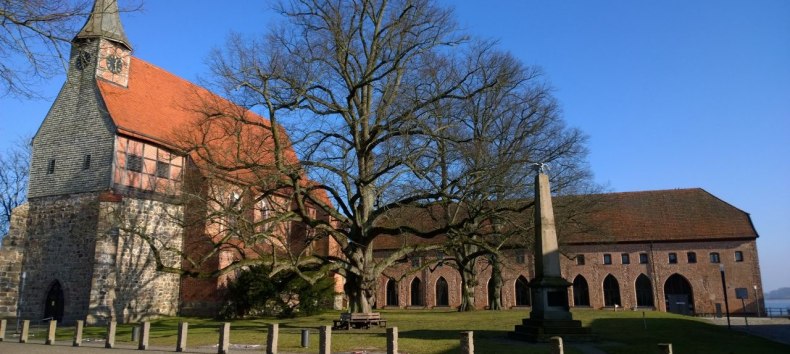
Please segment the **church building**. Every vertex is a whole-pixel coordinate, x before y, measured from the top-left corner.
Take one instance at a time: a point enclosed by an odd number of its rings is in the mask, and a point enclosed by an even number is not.
[[[39,320],[51,318],[68,324],[80,319],[96,324],[112,318],[123,322],[164,315],[215,315],[224,300],[222,293],[229,275],[216,273],[241,256],[237,247],[217,248],[211,237],[228,237],[232,247],[234,236],[223,235],[227,218],[213,223],[204,218],[212,209],[211,201],[226,201],[244,212],[257,221],[271,216],[276,196],[249,198],[251,191],[232,183],[205,185],[208,179],[193,156],[183,151],[180,140],[208,114],[200,110],[211,105],[235,110],[264,127],[268,121],[162,69],[133,56],[133,47],[125,35],[115,0],[96,0],[91,15],[73,40],[66,81],[32,141],[28,202],[14,211],[11,228],[0,251],[0,316]],[[261,128],[250,146],[261,159],[271,159],[271,140]],[[306,228],[277,225],[272,232],[285,239],[303,234]],[[201,206],[187,201],[186,194],[207,196]],[[216,275],[209,277],[182,276],[181,270]],[[298,164],[293,150],[285,149],[286,160]],[[317,245],[316,252],[328,252],[328,245]],[[190,216],[197,216],[197,225],[188,223]],[[238,182],[239,173],[226,179]],[[187,256],[200,262],[187,262]]]

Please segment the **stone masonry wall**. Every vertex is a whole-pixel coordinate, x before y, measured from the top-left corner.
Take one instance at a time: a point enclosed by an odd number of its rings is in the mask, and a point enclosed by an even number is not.
[[[27,229],[28,205],[26,202],[12,211],[9,233],[4,237],[2,247],[0,250],[0,318],[16,317],[17,306],[24,254],[23,249],[24,239]]]
[[[57,281],[63,289],[64,301],[64,322],[69,323],[85,318],[88,308],[88,296],[92,274],[98,214],[97,194],[91,193],[29,199],[28,206],[27,235],[24,242],[25,254],[23,269],[26,273],[26,280],[22,288],[20,301],[21,317],[25,319],[38,320],[44,318],[44,302],[51,286]]]
[[[164,265],[168,267],[180,268],[182,240],[182,229],[180,222],[182,215],[182,207],[164,202],[115,196],[117,200],[103,201],[100,205],[100,218],[95,253],[93,276],[91,280],[90,307],[87,319],[89,323],[103,323],[110,315],[123,322],[133,322],[163,315],[177,315],[180,277],[177,273],[157,271],[154,253],[158,253]]]

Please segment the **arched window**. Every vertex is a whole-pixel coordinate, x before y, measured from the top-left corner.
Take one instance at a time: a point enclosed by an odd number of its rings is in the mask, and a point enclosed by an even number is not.
[[[399,306],[398,295],[398,289],[397,282],[393,279],[388,279],[386,286],[386,306]]]
[[[619,284],[615,277],[610,274],[604,279],[603,285],[604,295],[604,306],[610,306],[621,305]]]
[[[421,281],[419,278],[415,278],[411,283],[410,288],[410,302],[411,306],[424,306],[423,298]]]
[[[652,288],[652,284],[649,278],[645,274],[641,274],[636,280],[635,284],[636,294],[636,301],[638,307],[654,307],[653,293]]]
[[[436,283],[436,300],[436,306],[449,306],[449,290],[447,281],[441,276]]]
[[[582,275],[578,275],[573,282],[574,306],[578,307],[583,306],[590,306],[589,291],[588,284],[586,280]]]
[[[519,276],[515,282],[515,288],[516,306],[531,306],[530,291],[527,279],[523,276]]]

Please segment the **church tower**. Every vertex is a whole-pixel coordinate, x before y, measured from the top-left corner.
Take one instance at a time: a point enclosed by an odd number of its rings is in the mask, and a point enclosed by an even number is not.
[[[72,62],[77,70],[82,70],[94,68],[95,76],[112,82],[124,87],[128,86],[130,62],[132,48],[126,36],[120,20],[119,9],[116,0],[97,0],[87,21],[83,27],[73,40]]]
[[[66,80],[33,139],[27,204],[14,212],[15,223],[7,241],[15,247],[3,247],[0,259],[11,259],[15,267],[7,278],[0,277],[0,304],[16,302],[14,310],[23,319],[39,320],[48,318],[67,323],[85,319],[88,323],[103,323],[113,318],[119,321],[133,321],[161,315],[175,315],[178,308],[179,275],[158,272],[152,255],[144,240],[124,229],[155,230],[168,246],[180,248],[182,229],[161,214],[176,215],[181,212],[178,204],[161,201],[166,197],[151,191],[151,185],[166,186],[178,183],[178,172],[184,162],[183,157],[175,157],[158,142],[142,142],[139,137],[150,135],[124,125],[123,115],[148,118],[169,116],[156,110],[147,115],[132,111],[136,105],[129,106],[127,97],[133,93],[135,65],[139,73],[154,67],[132,56],[132,48],[123,29],[116,0],[96,0],[84,25],[73,39]],[[149,84],[137,78],[138,92],[147,92]],[[143,121],[142,126],[157,126],[149,121]],[[17,250],[16,255],[3,255],[13,249]],[[178,257],[171,257],[170,263],[178,263]],[[16,296],[4,300],[4,294]]]

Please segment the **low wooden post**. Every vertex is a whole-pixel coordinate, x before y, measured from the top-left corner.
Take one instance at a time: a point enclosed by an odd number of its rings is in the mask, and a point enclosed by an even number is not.
[[[30,320],[23,320],[21,333],[19,339],[19,343],[27,343],[29,334],[29,330]]]
[[[1,321],[0,319],[0,342],[2,342],[4,341],[7,328],[7,321],[6,319],[2,319]]]
[[[84,323],[84,321],[82,320],[77,320],[75,328],[75,331],[73,341],[73,346],[75,347],[79,347],[81,346]]]
[[[464,331],[459,334],[461,334],[461,339],[460,348],[462,354],[474,354],[473,331]]]
[[[140,325],[141,331],[139,341],[138,350],[147,350],[149,345],[150,323],[150,322],[145,321]]]
[[[55,338],[55,334],[57,326],[57,320],[51,319],[48,326],[47,337],[45,341],[45,345],[50,345],[54,344]]]
[[[230,339],[230,323],[224,323],[221,328],[220,331],[218,347],[218,354],[227,354],[229,349]]]
[[[331,354],[331,326],[322,326],[320,327],[319,350],[319,354]]]
[[[111,349],[114,348],[116,329],[117,324],[116,323],[114,319],[115,318],[110,318],[108,323],[107,326],[107,333],[106,337],[105,348]]]
[[[658,345],[659,353],[662,354],[671,354],[673,353],[672,348],[672,344],[670,343],[659,343]]]
[[[276,354],[278,351],[278,338],[279,324],[274,323],[268,325],[267,342],[266,354]]]
[[[551,348],[551,354],[564,354],[564,348],[563,341],[561,337],[556,336],[550,338]]]
[[[183,352],[186,348],[187,343],[188,327],[188,322],[179,322],[176,352]]]
[[[398,327],[392,327],[387,329],[387,354],[398,354]]]

